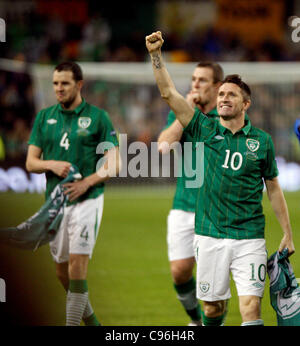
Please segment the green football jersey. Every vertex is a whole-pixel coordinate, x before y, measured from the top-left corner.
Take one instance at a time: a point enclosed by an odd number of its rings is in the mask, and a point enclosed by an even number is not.
[[[34,145],[42,149],[43,160],[51,160],[66,161],[76,165],[84,178],[96,172],[96,167],[98,162],[103,156],[103,154],[97,154],[96,151],[98,144],[104,142],[110,142],[114,146],[118,146],[118,142],[114,128],[107,112],[92,105],[83,100],[81,104],[75,109],[71,111],[64,110],[60,104],[41,110],[36,117],[28,144]],[[79,202],[89,198],[95,198],[104,192],[104,183],[100,183],[92,187],[83,195],[78,198],[73,203]],[[53,189],[63,178],[59,177],[52,172],[46,172],[47,185],[46,186],[46,197],[47,199]]]
[[[196,158],[195,143],[192,136],[184,130],[180,141],[182,152],[182,164],[178,168],[178,175],[175,194],[173,200],[172,209],[177,209],[186,211],[191,212],[195,212],[195,208],[198,190],[198,188],[187,188],[187,181],[192,181],[196,178],[193,175],[192,168],[194,168],[194,163]],[[183,164],[185,156],[184,153],[184,143],[191,143],[192,149],[191,158],[193,162],[188,162],[185,169]],[[170,111],[168,115],[167,122],[165,129],[169,127],[175,121],[176,117],[174,112]],[[212,111],[207,114],[208,117],[218,117],[216,107]]]
[[[204,181],[197,196],[195,224],[195,232],[201,235],[219,238],[244,239],[264,238],[265,220],[262,209],[263,179],[274,179],[278,174],[273,143],[270,135],[263,131],[252,126],[247,116],[245,120],[245,126],[235,134],[221,125],[219,121],[207,117],[197,109],[193,118],[184,131],[190,135],[198,142],[204,142]]]

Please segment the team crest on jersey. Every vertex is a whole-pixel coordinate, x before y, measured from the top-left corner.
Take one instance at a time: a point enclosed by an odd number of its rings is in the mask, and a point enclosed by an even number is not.
[[[82,128],[83,129],[85,129],[89,127],[91,123],[91,118],[87,117],[80,117],[78,120],[78,126]]]
[[[200,282],[199,285],[200,289],[203,293],[207,293],[209,291],[210,285],[208,282]]]
[[[249,150],[253,152],[257,151],[260,145],[259,141],[254,139],[247,139],[246,142],[246,144]]]

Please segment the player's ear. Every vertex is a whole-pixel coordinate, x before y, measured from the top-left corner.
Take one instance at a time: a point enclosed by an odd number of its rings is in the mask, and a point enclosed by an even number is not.
[[[249,108],[251,104],[251,99],[247,99],[243,101],[244,105],[244,109],[246,112]]]
[[[77,80],[77,86],[79,90],[81,90],[83,86],[83,80],[79,80],[78,82]]]

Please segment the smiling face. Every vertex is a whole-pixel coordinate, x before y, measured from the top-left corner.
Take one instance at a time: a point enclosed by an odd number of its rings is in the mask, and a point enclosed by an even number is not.
[[[53,74],[53,85],[54,91],[56,95],[57,101],[66,109],[72,108],[72,106],[75,102],[78,97],[80,97],[80,92],[82,85],[82,81],[75,81],[73,77],[73,71],[59,71],[55,70]]]
[[[191,91],[198,94],[198,99],[196,103],[203,107],[208,104],[215,100],[219,84],[214,82],[213,70],[208,67],[197,67],[194,71],[192,76]]]
[[[246,99],[245,98],[240,87],[233,83],[224,83],[219,89],[217,99],[217,109],[219,116],[226,120],[232,119],[242,114],[249,108],[250,104],[250,100]]]

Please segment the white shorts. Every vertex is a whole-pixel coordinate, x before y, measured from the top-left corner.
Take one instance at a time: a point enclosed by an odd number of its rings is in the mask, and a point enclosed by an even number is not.
[[[91,258],[94,246],[95,245],[102,217],[104,200],[104,194],[101,194],[100,196],[94,199],[88,199],[82,202],[69,206],[65,207],[64,211],[64,215],[57,234],[53,241],[50,244],[50,251],[55,262],[60,263],[67,262],[69,259],[69,254],[87,254]]]
[[[195,232],[194,226],[195,224],[195,213],[181,210],[172,209],[169,213],[167,221],[167,233],[168,255],[169,261],[177,260],[187,258],[194,257],[194,253],[193,244]]]
[[[212,301],[225,300],[231,298],[230,285],[230,271],[236,285],[238,296],[251,295],[262,297],[264,292],[266,275],[267,253],[265,245],[265,239],[248,239],[244,240],[228,239],[222,239],[198,235],[195,235],[194,247],[195,249],[195,256],[197,264],[197,298],[206,301]]]

